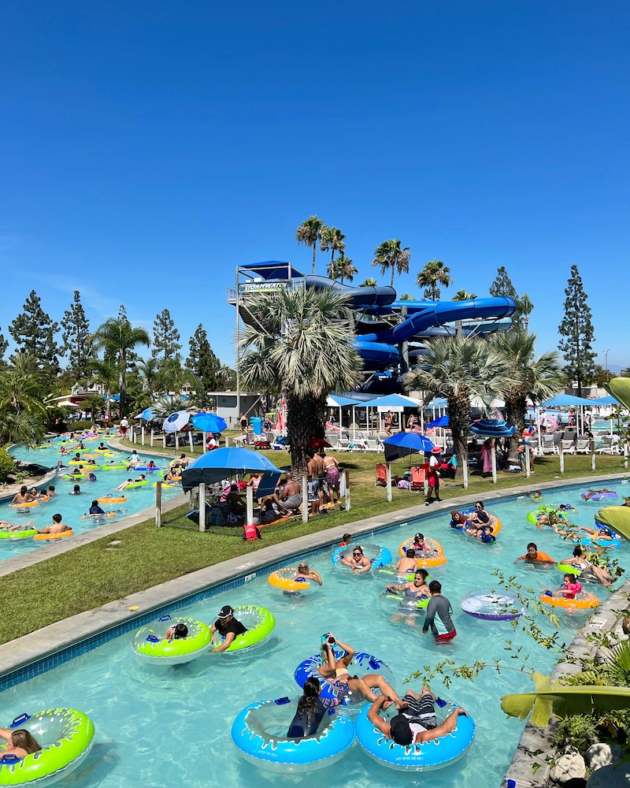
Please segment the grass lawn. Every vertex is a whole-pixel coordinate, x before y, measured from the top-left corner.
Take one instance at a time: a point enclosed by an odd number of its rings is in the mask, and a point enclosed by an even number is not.
[[[341,453],[337,455],[342,467],[349,469],[352,495],[352,510],[335,512],[312,519],[308,524],[296,523],[275,531],[265,531],[263,542],[247,543],[232,535],[202,534],[189,528],[167,527],[157,529],[151,520],[22,570],[0,579],[0,594],[3,599],[3,625],[0,632],[0,643],[6,642],[56,621],[196,570],[270,545],[346,523],[388,512],[394,512],[422,502],[423,494],[394,489],[392,503],[386,503],[384,487],[374,487],[375,465],[383,456],[366,453]],[[623,458],[610,456],[597,457],[597,473],[591,473],[589,456],[565,456],[565,479],[578,476],[601,475],[623,471]],[[525,483],[524,474],[500,474],[497,486],[477,476],[471,476],[468,492],[483,498],[485,493]],[[552,481],[558,478],[558,457],[545,457],[538,461],[531,483]],[[444,479],[441,492],[443,499],[461,495],[464,488]],[[167,515],[169,525],[190,525],[185,518],[187,506]],[[289,466],[289,453],[272,451],[265,454],[280,467]],[[408,467],[408,460],[394,463],[393,472],[399,474]],[[108,547],[115,539],[122,543],[115,547]]]

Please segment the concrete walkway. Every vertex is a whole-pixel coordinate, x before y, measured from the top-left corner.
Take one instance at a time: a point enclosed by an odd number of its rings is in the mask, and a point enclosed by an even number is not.
[[[63,650],[75,644],[158,609],[223,583],[245,575],[254,576],[272,564],[338,543],[346,532],[359,536],[400,523],[467,505],[476,499],[478,495],[464,495],[430,506],[416,506],[394,513],[380,515],[294,539],[261,549],[254,553],[205,568],[63,620],[0,646],[0,677],[36,662],[46,656]],[[510,490],[484,494],[484,502],[524,495],[533,490],[547,490],[593,483],[592,477],[515,487]],[[604,477],[608,480],[629,478],[630,474],[625,473]]]

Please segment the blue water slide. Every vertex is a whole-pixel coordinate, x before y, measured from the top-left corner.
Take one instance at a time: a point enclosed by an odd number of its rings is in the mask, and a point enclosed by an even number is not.
[[[305,285],[307,289],[322,290],[331,289],[344,295],[349,298],[350,305],[357,308],[380,307],[388,306],[394,302],[396,297],[396,291],[393,287],[381,286],[351,287],[325,277],[310,275],[305,277]]]

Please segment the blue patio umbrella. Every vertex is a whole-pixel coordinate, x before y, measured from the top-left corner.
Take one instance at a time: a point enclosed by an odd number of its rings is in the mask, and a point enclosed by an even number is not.
[[[151,407],[147,407],[141,414],[141,418],[146,421],[151,421],[154,419],[154,415]]]
[[[410,432],[402,432],[385,439],[383,442],[385,449],[385,460],[389,462],[407,456],[415,452],[431,452],[435,445],[426,437],[418,433]]]
[[[427,429],[428,428],[438,428],[436,427],[444,428],[449,426],[449,416],[445,415],[438,418],[425,425]]]
[[[263,484],[267,485],[271,478],[279,479],[281,471],[263,455],[252,450],[233,447],[216,449],[203,455],[195,460],[182,474],[182,486],[185,493],[202,483],[213,484],[227,477],[238,474],[257,473],[264,473],[259,488],[259,492]]]
[[[191,417],[191,422],[196,429],[207,433],[219,433],[228,428],[224,419],[218,416],[214,413],[199,413]]]
[[[477,435],[489,437],[509,437],[515,434],[515,427],[500,419],[482,419],[473,423],[470,427],[470,431]]]

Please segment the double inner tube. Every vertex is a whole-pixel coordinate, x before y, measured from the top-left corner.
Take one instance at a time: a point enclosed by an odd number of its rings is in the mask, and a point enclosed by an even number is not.
[[[144,661],[153,664],[171,665],[184,664],[192,661],[208,650],[211,640],[210,628],[204,623],[193,618],[164,615],[155,622],[140,629],[133,639],[131,646],[134,653]],[[181,623],[185,624],[188,629],[188,637],[168,640],[165,637],[167,629]]]

